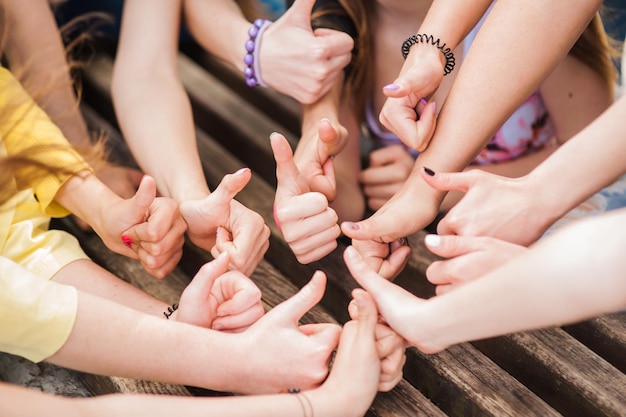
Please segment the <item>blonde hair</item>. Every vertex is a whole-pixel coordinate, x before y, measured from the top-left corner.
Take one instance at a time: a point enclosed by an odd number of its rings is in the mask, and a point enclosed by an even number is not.
[[[99,134],[94,140],[93,145],[87,148],[78,148],[73,146],[68,142],[60,144],[39,145],[30,147],[10,156],[0,156],[0,206],[12,197],[15,192],[14,184],[17,183],[18,190],[27,184],[34,183],[48,175],[62,176],[75,174],[77,169],[82,165],[78,161],[74,167],[46,161],[42,156],[47,153],[54,152],[77,151],[91,166],[96,167],[106,164],[105,146],[106,138],[103,134]],[[6,23],[5,12],[2,1],[0,1],[0,56],[4,50],[5,43],[10,29]],[[85,40],[89,39],[88,34],[82,34],[66,47],[67,56],[71,57],[77,47],[84,44]],[[6,102],[0,102],[0,120],[6,120],[12,116],[15,109]],[[68,58],[68,66],[71,70],[79,67],[85,63],[73,58]],[[51,75],[51,82],[46,88],[59,88],[54,82],[55,77],[62,71],[49,71]],[[9,131],[21,121],[17,120],[6,130]],[[70,28],[76,21],[68,23],[65,28]],[[31,96],[33,100],[32,106],[36,106],[35,97]],[[15,78],[19,81],[19,75],[12,72]],[[40,95],[46,92],[40,90]],[[4,140],[1,136],[0,142]]]

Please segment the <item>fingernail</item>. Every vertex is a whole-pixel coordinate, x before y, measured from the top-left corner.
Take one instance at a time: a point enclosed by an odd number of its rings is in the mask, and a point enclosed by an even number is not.
[[[354,260],[358,260],[361,258],[360,254],[354,247],[350,245],[351,246],[347,246],[346,250],[346,254],[350,259]]]
[[[425,238],[425,244],[428,246],[432,247],[436,247],[440,246],[441,242],[441,238],[439,235],[433,234],[427,234]]]
[[[121,238],[122,241],[127,247],[132,249],[132,243],[133,243],[131,238],[125,235],[122,235]]]
[[[242,174],[247,171],[248,168],[242,168],[240,169],[233,174],[233,175],[238,176]]]
[[[421,98],[420,101],[423,105],[427,105],[428,103],[426,99],[425,98]]]
[[[359,224],[357,223],[347,221],[343,223],[346,227],[352,230],[359,230],[360,228]]]
[[[433,101],[433,113],[436,113],[437,107],[437,103]]]
[[[430,176],[434,176],[435,174],[435,172],[429,168],[427,167],[423,167],[425,173],[429,175]]]
[[[406,237],[402,237],[396,240],[400,246],[407,246],[408,244],[408,239]]]
[[[384,86],[383,89],[387,90],[396,91],[400,89],[401,87],[401,85],[395,83],[391,83]]]

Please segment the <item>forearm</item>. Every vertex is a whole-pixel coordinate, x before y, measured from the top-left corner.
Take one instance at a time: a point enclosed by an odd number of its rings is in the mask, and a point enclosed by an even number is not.
[[[626,281],[622,273],[626,268],[626,261],[618,249],[626,246],[626,235],[620,232],[626,224],[626,212],[622,210],[576,223],[531,247],[529,251],[481,278],[464,285],[445,295],[433,298],[424,303],[419,318],[419,337],[437,346],[449,346],[453,344],[537,328],[567,324],[623,309],[626,305]]]
[[[439,115],[437,129],[429,147],[424,153],[424,158],[431,168],[441,171],[460,171],[470,163],[502,124],[539,85],[566,54],[594,14],[599,2],[587,2],[579,7],[572,7],[570,1],[560,0],[551,3],[545,7],[526,2],[497,2],[486,19],[460,69],[454,84]],[[517,28],[527,27],[527,22],[534,22],[531,30],[521,36]],[[547,45],[544,39],[551,39]]]
[[[492,0],[475,0],[463,2],[457,2],[453,4],[445,0],[434,0],[417,33],[428,34],[440,39],[452,50],[454,50],[480,19],[492,2]]]
[[[60,350],[47,360],[51,363],[91,373],[190,385],[225,391],[236,390],[238,380],[242,375],[236,364],[242,363],[236,343],[230,343],[234,336],[194,326],[169,321],[164,318],[153,317],[102,298],[80,292],[76,322],[67,341]]]
[[[190,31],[199,44],[207,51],[235,67],[242,72],[244,68],[243,58],[245,54],[244,44],[249,38],[247,32],[251,24],[244,16],[240,8],[234,0],[213,0],[209,2],[202,0],[184,0],[184,7],[186,23]]]
[[[177,65],[180,1],[161,0],[157,3],[150,0],[130,0],[125,2],[121,33],[112,82],[112,93],[117,117],[125,138],[142,169],[154,177],[161,194],[181,201],[207,196],[208,191],[197,152],[191,105],[179,78]]]
[[[596,192],[617,180],[626,170],[622,156],[626,153],[626,135],[623,128],[623,119],[626,114],[626,99],[622,98],[588,126],[556,150],[552,156],[546,160],[524,178],[525,185],[535,197],[538,205],[555,220]]]

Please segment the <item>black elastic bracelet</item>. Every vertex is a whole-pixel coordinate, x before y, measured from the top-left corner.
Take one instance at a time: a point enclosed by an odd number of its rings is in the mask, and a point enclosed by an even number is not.
[[[451,49],[446,47],[446,44],[440,45],[440,38],[435,39],[432,35],[421,34],[417,34],[411,36],[404,41],[401,48],[403,58],[406,59],[409,53],[409,49],[414,45],[418,43],[429,43],[441,51],[447,61],[444,67],[444,76],[449,74],[454,69],[455,63],[454,55]]]
[[[167,311],[163,312],[164,315],[166,319],[169,319],[172,314],[178,309],[178,304],[175,303],[171,305],[173,306],[168,306]]]

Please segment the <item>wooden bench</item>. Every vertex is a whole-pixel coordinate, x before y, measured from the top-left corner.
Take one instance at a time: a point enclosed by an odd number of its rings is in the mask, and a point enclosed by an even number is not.
[[[369,412],[369,416],[455,416],[474,415],[583,416],[626,415],[626,312],[599,318],[571,326],[522,333],[457,345],[435,355],[425,355],[412,348],[408,350],[403,381],[391,392],[378,394]],[[181,79],[190,96],[197,126],[198,145],[208,183],[213,190],[225,174],[247,165],[254,171],[251,183],[236,197],[240,202],[261,214],[271,229],[270,250],[252,277],[263,292],[263,301],[268,309],[291,295],[309,279],[315,269],[324,269],[329,279],[327,291],[322,303],[303,318],[304,322],[327,321],[344,322],[347,318],[346,307],[355,284],[341,258],[346,242],[341,240],[338,249],[319,262],[308,265],[299,264],[273,223],[272,208],[275,186],[275,166],[268,138],[272,131],[284,133],[294,147],[298,137],[298,106],[291,100],[269,90],[246,88],[242,77],[191,44],[182,49],[179,58]],[[211,259],[209,254],[187,243],[180,266],[165,281],[157,281],[142,270],[138,263],[108,251],[97,237],[73,229],[69,221],[63,225],[76,233],[85,249],[94,260],[121,277],[168,302],[174,302],[201,264]],[[112,57],[104,53],[96,55],[84,75],[84,112],[92,128],[109,132],[118,155],[124,163],[133,163],[117,129],[110,96]],[[95,395],[114,392],[143,392],[182,395],[212,395],[217,394],[194,388],[82,374],[81,378]],[[396,282],[421,297],[432,297],[433,289],[424,276],[424,270],[433,259],[422,243],[424,233],[420,232],[409,238],[415,254]]]

